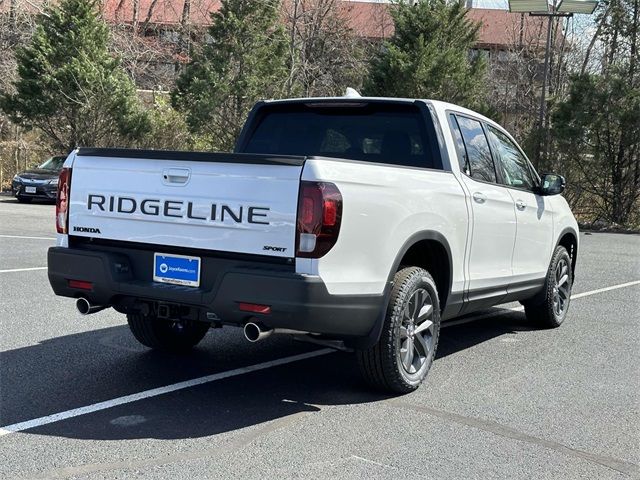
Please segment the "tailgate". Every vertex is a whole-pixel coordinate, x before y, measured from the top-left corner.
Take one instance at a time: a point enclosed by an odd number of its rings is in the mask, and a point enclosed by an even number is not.
[[[145,151],[130,151],[81,149],[77,152],[72,169],[69,226],[69,235],[152,244],[161,252],[162,245],[284,257],[295,257],[296,215],[300,177],[304,157],[273,157],[257,155]]]

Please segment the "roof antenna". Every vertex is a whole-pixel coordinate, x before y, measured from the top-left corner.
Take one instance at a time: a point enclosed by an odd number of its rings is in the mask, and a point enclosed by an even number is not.
[[[350,87],[347,87],[344,96],[346,98],[360,98],[361,96],[358,91]]]

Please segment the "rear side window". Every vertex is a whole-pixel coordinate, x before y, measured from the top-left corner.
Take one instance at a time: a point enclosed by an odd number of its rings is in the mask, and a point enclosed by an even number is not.
[[[481,124],[479,121],[459,115],[455,115],[455,119],[460,132],[456,134],[455,123],[453,122],[454,139],[458,142],[456,135],[461,136],[464,147],[465,161],[466,165],[463,164],[463,171],[475,179],[488,182],[496,183],[497,179],[493,161],[489,144]]]
[[[457,120],[455,115],[449,114],[449,119],[453,136],[455,143],[456,150],[459,161],[460,170],[467,174],[469,177],[471,174],[469,160],[464,143]]]
[[[258,112],[257,125],[249,135],[242,152],[247,153],[258,153],[280,155],[322,156],[414,167],[443,169],[437,140],[430,141],[426,122],[430,122],[416,105],[363,103],[344,106],[335,106],[319,104],[302,104],[276,105],[264,107]]]

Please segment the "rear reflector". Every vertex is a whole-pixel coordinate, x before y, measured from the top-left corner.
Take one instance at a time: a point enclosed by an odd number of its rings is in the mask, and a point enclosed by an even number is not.
[[[68,214],[70,194],[71,172],[71,168],[63,168],[59,175],[56,205],[56,229],[58,234],[68,234]]]
[[[271,307],[267,305],[254,304],[250,303],[244,303],[240,302],[239,305],[239,309],[242,311],[254,313],[265,314],[271,314]]]
[[[92,282],[77,280],[68,280],[68,287],[83,290],[92,290],[93,286]]]
[[[306,258],[319,258],[323,256],[334,246],[337,241],[340,228],[342,212],[342,195],[333,183],[301,181],[298,206],[297,237],[296,256]]]

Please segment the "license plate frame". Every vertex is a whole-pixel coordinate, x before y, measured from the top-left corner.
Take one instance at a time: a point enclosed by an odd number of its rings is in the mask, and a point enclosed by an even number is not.
[[[170,254],[155,252],[153,266],[153,279],[155,282],[171,284],[192,287],[200,287],[201,261],[201,257]]]
[[[34,186],[25,186],[25,193],[34,194],[37,192],[37,188]]]

